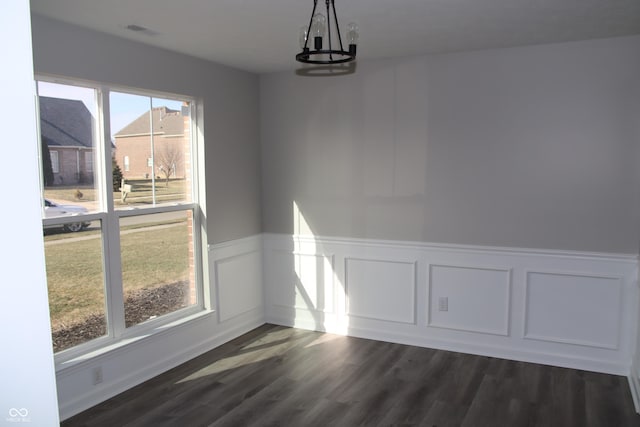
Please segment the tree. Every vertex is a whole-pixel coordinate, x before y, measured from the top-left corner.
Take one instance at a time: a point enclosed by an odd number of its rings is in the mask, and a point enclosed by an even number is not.
[[[161,149],[156,154],[156,164],[164,176],[166,185],[168,188],[170,177],[176,173],[177,166],[182,159],[182,154],[178,145],[168,143],[163,145]]]
[[[112,158],[112,163],[113,185],[113,191],[117,191],[116,192],[120,190],[121,182],[122,184],[123,175],[122,171],[115,159],[116,158]]]

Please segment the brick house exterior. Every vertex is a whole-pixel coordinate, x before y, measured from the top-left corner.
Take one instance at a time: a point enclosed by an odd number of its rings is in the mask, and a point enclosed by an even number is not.
[[[115,141],[115,157],[125,179],[146,179],[151,178],[152,169],[156,178],[165,179],[168,173],[170,179],[187,177],[190,160],[189,142],[190,136],[190,123],[188,115],[183,115],[182,111],[173,110],[163,106],[151,109],[151,115],[147,111],[114,135]],[[152,143],[154,148],[153,169],[151,165],[151,149]],[[151,127],[150,120],[153,125],[153,140],[151,136]]]
[[[93,170],[94,152],[93,147],[94,121],[93,117],[82,101],[39,96],[40,122],[40,132],[43,150],[48,149],[53,175],[53,180],[45,183],[49,186],[56,185],[93,184]]]

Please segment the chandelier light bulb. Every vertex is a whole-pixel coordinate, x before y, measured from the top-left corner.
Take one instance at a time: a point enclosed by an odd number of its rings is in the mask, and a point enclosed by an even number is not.
[[[357,45],[359,36],[359,29],[357,25],[352,22],[348,24],[347,28],[346,37],[349,44],[350,45]]]
[[[313,16],[311,27],[311,34],[315,37],[324,37],[326,30],[326,17],[322,14],[318,13]]]

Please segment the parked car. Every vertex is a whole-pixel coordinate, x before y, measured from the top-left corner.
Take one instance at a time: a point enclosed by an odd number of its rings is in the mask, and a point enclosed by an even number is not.
[[[88,213],[88,209],[82,206],[74,205],[66,205],[58,204],[47,199],[44,199],[44,204],[45,218],[51,218],[71,216],[76,216],[82,214]],[[75,222],[71,223],[59,224],[44,226],[48,229],[61,227],[68,232],[78,232],[86,228],[90,225],[90,222]]]

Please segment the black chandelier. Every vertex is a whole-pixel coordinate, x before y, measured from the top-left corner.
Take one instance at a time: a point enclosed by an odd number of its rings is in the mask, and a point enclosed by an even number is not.
[[[356,23],[350,23],[347,28],[346,37],[348,44],[348,50],[344,49],[335,9],[334,0],[325,0],[326,6],[326,16],[320,13],[316,13],[318,0],[314,0],[314,4],[310,20],[308,26],[301,28],[299,41],[302,51],[296,55],[296,60],[303,63],[328,65],[346,63],[355,60],[356,56],[356,47],[359,35]],[[334,49],[332,43],[332,32],[337,35],[339,46]],[[328,48],[324,48],[323,38],[327,37]],[[309,48],[309,38],[313,38],[313,47]],[[333,29],[331,22],[333,17]]]

